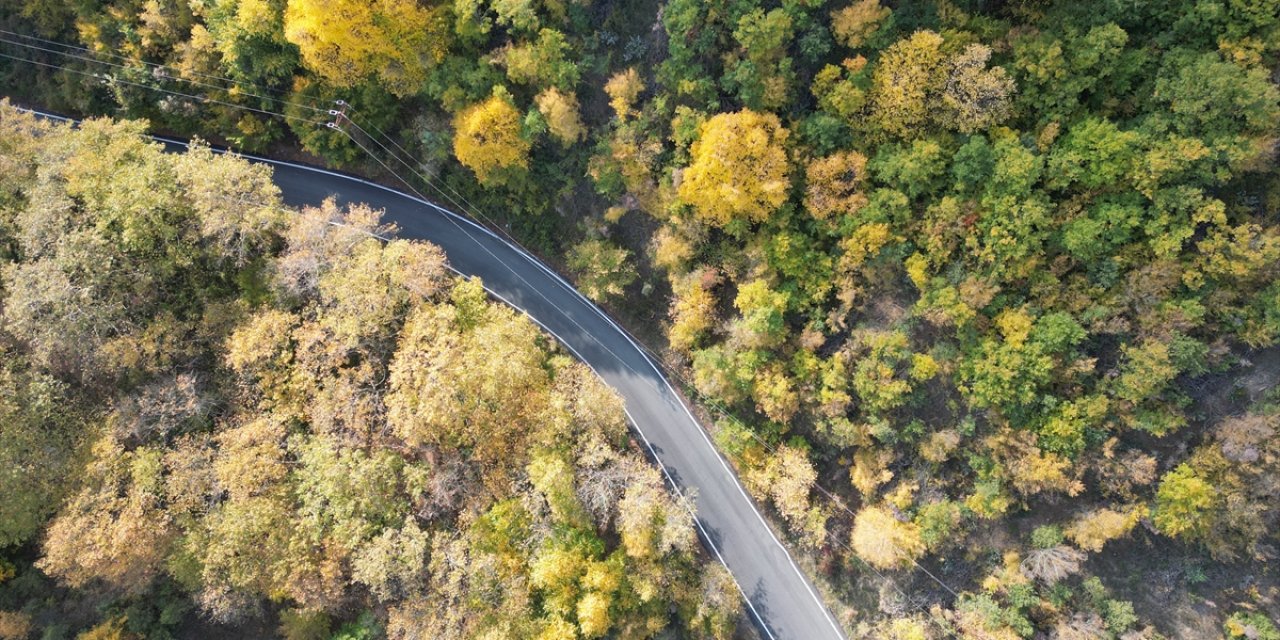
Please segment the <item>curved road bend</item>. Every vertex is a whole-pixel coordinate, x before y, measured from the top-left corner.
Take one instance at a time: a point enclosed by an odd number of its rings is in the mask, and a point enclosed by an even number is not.
[[[400,226],[399,237],[430,241],[443,249],[452,268],[464,276],[479,276],[490,293],[527,315],[588,365],[624,398],[627,416],[669,478],[678,488],[696,491],[697,524],[704,544],[728,567],[746,598],[748,609],[765,636],[773,640],[843,640],[843,633],[820,601],[817,592],[773,534],[731,470],[669,382],[625,331],[540,261],[465,218],[413,196],[346,175],[281,161],[245,156],[273,166],[275,180],[289,206],[317,205],[330,196],[341,204],[364,203],[387,212],[383,218]],[[170,151],[185,150],[184,144],[163,140]]]
[[[670,384],[626,333],[593,304],[537,260],[488,231],[441,208],[408,195],[350,177],[291,164],[265,160],[274,167],[274,175],[286,202],[292,206],[317,205],[330,196],[342,203],[364,203],[387,211],[384,219],[400,226],[399,237],[427,240],[441,247],[453,268],[463,275],[480,277],[490,293],[527,314],[587,364],[624,398],[628,417],[672,481],[682,489],[696,489],[696,515],[704,542],[731,570],[755,618],[768,637],[778,640],[814,640],[843,637],[809,582],[768,527],[735,476]]]

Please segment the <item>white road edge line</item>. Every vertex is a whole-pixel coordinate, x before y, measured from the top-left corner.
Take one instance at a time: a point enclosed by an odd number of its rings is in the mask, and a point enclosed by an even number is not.
[[[733,482],[775,544],[782,550],[791,567],[823,613],[826,620],[840,638],[845,638],[844,632],[834,620],[821,599],[814,590],[808,578],[795,562],[786,546],[778,539],[733,471],[686,404],[644,349],[620,326],[594,303],[536,257],[471,219],[412,195],[368,180],[338,172],[283,160],[277,160],[231,150],[210,148],[216,153],[231,154],[263,163],[290,167],[356,182],[391,193],[429,207],[472,226],[512,249],[550,276],[572,294],[576,296],[617,331],[632,345],[663,383],[687,416]],[[531,315],[482,284],[488,293],[510,307],[518,310],[554,337],[599,377],[599,373],[562,338]],[[624,404],[624,412],[644,441],[655,461],[678,494],[682,494],[640,427],[626,409]],[[771,639],[776,639],[753,605],[750,598],[730,570],[730,574],[748,606],[761,627]],[[728,567],[716,546],[698,520],[694,511],[686,505],[701,533],[723,566]],[[15,106],[19,110],[67,122],[78,122],[73,119]],[[156,135],[147,135],[153,140],[189,147],[189,142]],[[448,268],[461,276],[467,277],[449,264]]]
[[[688,417],[734,483],[774,542],[784,553],[790,565],[805,586],[810,596],[816,601],[830,625],[840,638],[844,637],[843,632],[832,618],[826,606],[813,589],[809,580],[795,562],[786,546],[779,540],[756,506],[754,501],[742,486],[736,474],[728,464],[683,400],[644,349],[637,344],[627,331],[620,326],[592,302],[539,259],[518,246],[507,241],[491,230],[464,216],[417,197],[377,183],[341,173],[285,161],[274,160],[253,155],[232,153],[252,160],[316,172],[365,184],[422,204],[469,224],[517,252],[527,260],[551,276],[567,290],[578,297],[625,338],[636,350],[664,384]],[[636,429],[641,435],[670,482],[669,475],[637,423]],[[527,312],[490,291],[495,297],[533,319]],[[534,320],[533,321],[568,347],[561,337]],[[168,142],[187,146],[185,142],[156,136],[151,136]],[[750,600],[743,591],[744,598],[750,607]],[[761,626],[767,630],[767,626],[761,620]],[[577,352],[570,348],[577,357]]]

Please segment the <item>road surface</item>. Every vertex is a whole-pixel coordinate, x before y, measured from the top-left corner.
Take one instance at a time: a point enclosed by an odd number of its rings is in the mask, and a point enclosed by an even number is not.
[[[681,489],[695,491],[697,525],[705,546],[729,568],[746,600],[747,609],[765,636],[774,640],[843,640],[843,635],[814,589],[768,526],[732,471],[674,389],[636,342],[610,318],[539,260],[469,220],[419,198],[346,175],[297,164],[247,156],[251,160],[273,165],[275,180],[289,206],[317,205],[331,196],[341,203],[364,203],[386,212],[384,219],[400,227],[399,237],[430,241],[443,249],[452,268],[464,276],[478,276],[491,294],[528,315],[622,395],[632,425],[670,480]],[[182,150],[181,143],[165,142],[170,150]]]

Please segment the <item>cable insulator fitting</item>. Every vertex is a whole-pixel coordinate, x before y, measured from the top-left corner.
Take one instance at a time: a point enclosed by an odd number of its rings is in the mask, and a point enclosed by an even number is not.
[[[346,106],[347,103],[343,100],[340,99],[335,101],[335,105],[336,104],[340,106]]]

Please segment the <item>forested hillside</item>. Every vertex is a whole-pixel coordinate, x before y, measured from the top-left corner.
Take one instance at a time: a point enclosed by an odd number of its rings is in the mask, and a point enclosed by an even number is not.
[[[1276,559],[1280,521],[1280,215],[1280,75],[1280,4],[1273,0],[923,0],[680,0],[624,2],[615,0],[120,0],[111,4],[0,0],[0,65],[9,92],[57,109],[145,117],[161,129],[209,136],[251,150],[305,154],[392,181],[388,166],[425,192],[489,214],[574,276],[580,288],[622,316],[643,338],[665,344],[668,363],[709,411],[719,444],[785,531],[853,638],[1280,638]],[[179,364],[119,378],[84,376],[120,358],[189,364],[185,340],[118,348],[116,334],[141,307],[81,293],[108,310],[105,327],[51,324],[58,307],[6,305],[7,328],[33,361],[10,376],[28,394],[45,380],[92,389],[147,389]],[[279,280],[305,261],[255,259],[253,234],[235,233],[223,249],[246,265],[220,281],[169,242],[132,248],[177,266],[129,282],[154,297],[158,280],[184,291],[237,286],[250,305],[275,305],[302,285]],[[229,375],[285,408],[318,373],[267,375],[260,361],[223,360]],[[289,299],[290,314],[255,321],[260,335],[297,335],[326,293]],[[407,373],[386,354],[388,422],[394,425]],[[6,279],[6,296],[34,295],[48,278]],[[338,99],[361,131],[323,127]],[[12,250],[46,237],[6,221]],[[29,403],[57,421],[87,419],[54,403]],[[445,190],[433,192],[391,156],[396,155]],[[101,226],[135,242],[121,222]],[[29,509],[50,511],[50,500],[31,499]],[[50,532],[75,529],[60,515]]]
[[[741,597],[723,568],[703,564],[690,513],[630,442],[619,398],[515,311],[489,302],[479,282],[451,278],[441,251],[426,243],[374,238],[393,232],[368,208],[283,210],[268,169],[198,147],[184,155],[168,155],[141,137],[143,123],[88,122],[79,130],[43,124],[0,103],[0,244],[4,259],[0,367],[0,638],[139,638],[275,635],[288,638],[648,637],[667,628],[724,639],[734,631]]]

